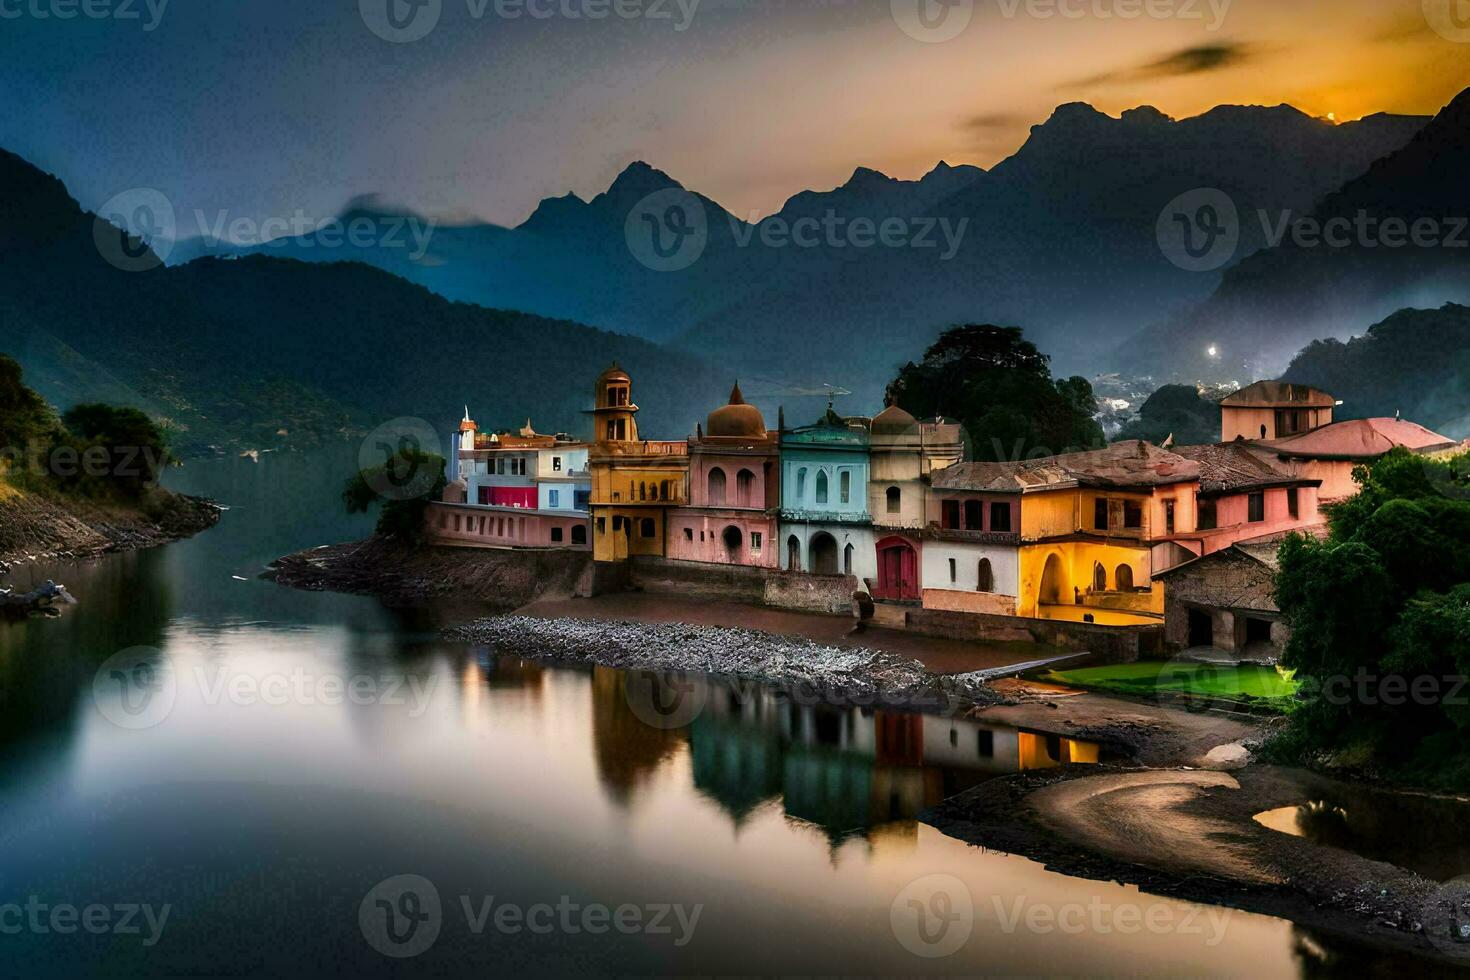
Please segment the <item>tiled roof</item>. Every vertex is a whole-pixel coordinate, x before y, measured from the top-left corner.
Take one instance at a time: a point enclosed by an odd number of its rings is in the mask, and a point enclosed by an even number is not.
[[[1232,493],[1256,488],[1321,481],[1304,481],[1275,462],[1268,451],[1243,442],[1176,447],[1172,450],[1175,454],[1199,463],[1201,491],[1206,494]]]
[[[1336,402],[1333,396],[1313,387],[1279,381],[1258,381],[1229,395],[1220,402],[1223,407],[1269,408],[1273,407],[1312,408],[1330,408],[1335,406]]]
[[[990,492],[1019,492],[1076,486],[1115,488],[1150,487],[1197,480],[1201,472],[1198,463],[1142,441],[1118,442],[1102,450],[1065,454],[1014,463],[958,463],[937,472],[932,479],[934,488]]]
[[[1416,451],[1451,448],[1456,444],[1454,440],[1407,420],[1392,418],[1374,418],[1353,420],[1335,423],[1295,436],[1256,444],[1268,448],[1282,456],[1315,458],[1374,459],[1400,445]]]

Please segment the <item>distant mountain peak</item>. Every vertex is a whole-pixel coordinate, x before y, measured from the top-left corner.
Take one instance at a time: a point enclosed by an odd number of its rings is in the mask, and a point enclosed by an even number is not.
[[[1121,115],[1122,121],[1132,124],[1174,123],[1174,119],[1152,105],[1144,105],[1131,109],[1125,110]]]
[[[857,166],[844,186],[856,189],[864,189],[883,186],[893,183],[895,179],[869,167]]]
[[[616,199],[631,195],[642,196],[669,188],[682,188],[680,184],[667,174],[643,161],[637,160],[627,165],[614,180],[605,193],[606,196]]]

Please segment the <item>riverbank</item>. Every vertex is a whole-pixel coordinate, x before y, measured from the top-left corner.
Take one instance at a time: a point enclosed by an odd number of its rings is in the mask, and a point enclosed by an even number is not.
[[[1470,949],[1453,936],[1470,915],[1470,887],[1446,884],[1396,863],[1265,826],[1255,816],[1300,807],[1346,820],[1354,812],[1362,824],[1398,813],[1400,826],[1382,830],[1383,837],[1414,833],[1416,820],[1406,809],[1434,805],[1453,814],[1437,813],[1429,823],[1448,830],[1470,820],[1470,803],[1400,794],[1339,782],[1308,771],[1257,765],[1230,772],[1187,770],[1135,770],[1074,767],[1000,778],[953,797],[921,816],[942,832],[971,844],[1022,855],[1065,875],[1128,883],[1152,893],[1276,916],[1357,944],[1412,953],[1470,967]],[[1395,860],[1413,864],[1413,858],[1391,852]],[[1430,840],[1426,852],[1444,844]]]
[[[446,629],[445,640],[493,647],[498,652],[538,661],[586,664],[625,670],[695,673],[777,685],[823,701],[952,713],[1007,701],[977,674],[936,674],[916,660],[868,647],[836,647],[793,636],[735,627],[501,615]]]
[[[31,493],[0,483],[0,575],[21,564],[40,560],[88,558],[106,553],[150,548],[186,538],[212,527],[220,520],[221,508],[211,501],[158,488],[151,489],[138,504],[103,503],[81,498]]]

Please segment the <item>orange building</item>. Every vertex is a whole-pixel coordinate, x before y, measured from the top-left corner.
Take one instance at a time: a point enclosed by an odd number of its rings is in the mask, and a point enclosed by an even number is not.
[[[1331,423],[1337,402],[1331,395],[1312,387],[1277,381],[1258,381],[1226,397],[1220,404],[1222,416],[1221,442],[1231,442],[1237,439],[1256,440],[1276,439],[1301,434]]]

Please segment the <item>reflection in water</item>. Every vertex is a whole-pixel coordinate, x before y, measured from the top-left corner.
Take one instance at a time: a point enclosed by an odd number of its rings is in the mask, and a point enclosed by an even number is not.
[[[1376,791],[1365,787],[1344,788],[1339,792],[1352,794],[1351,798],[1313,800],[1305,804],[1280,808],[1257,814],[1254,819],[1265,827],[1379,861],[1395,864],[1437,881],[1447,881],[1470,873],[1470,843],[1463,830],[1470,822],[1470,806],[1458,801]]]

